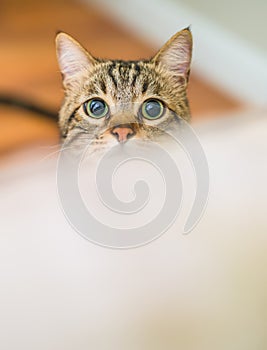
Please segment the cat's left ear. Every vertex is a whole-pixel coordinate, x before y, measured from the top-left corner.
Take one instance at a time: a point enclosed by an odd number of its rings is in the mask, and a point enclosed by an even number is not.
[[[192,36],[190,28],[186,28],[172,36],[169,41],[165,44],[153,58],[152,61],[156,63],[160,63],[164,65],[171,73],[174,77],[181,78],[181,76],[186,83],[189,78],[190,68],[192,53]]]
[[[56,49],[59,66],[63,77],[63,83],[66,88],[72,85],[77,81],[79,81],[80,76],[84,73],[88,71],[92,68],[96,62],[94,58],[74,39],[66,33],[61,32],[56,35]]]

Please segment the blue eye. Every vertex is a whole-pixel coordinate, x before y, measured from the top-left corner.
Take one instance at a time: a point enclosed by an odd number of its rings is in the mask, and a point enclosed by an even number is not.
[[[84,112],[89,116],[93,118],[99,119],[102,118],[107,115],[109,108],[108,110],[108,106],[104,100],[96,98],[98,99],[93,99],[86,102],[83,105]]]
[[[161,117],[163,115],[164,109],[162,102],[158,100],[154,99],[151,99],[144,102],[141,109],[143,117],[150,120],[157,119]]]

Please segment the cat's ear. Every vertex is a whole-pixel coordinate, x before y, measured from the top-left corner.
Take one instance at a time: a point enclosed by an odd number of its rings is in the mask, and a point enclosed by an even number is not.
[[[191,60],[192,52],[192,36],[191,32],[189,28],[186,28],[172,36],[169,40],[159,51],[153,58],[152,61],[156,63],[162,63],[171,73],[174,77],[183,78],[187,82],[189,77]]]
[[[94,58],[75,40],[70,36],[65,33],[61,32],[56,35],[56,49],[59,66],[63,77],[63,82],[65,86],[71,85],[76,80],[78,80],[81,74],[89,70],[96,62]]]

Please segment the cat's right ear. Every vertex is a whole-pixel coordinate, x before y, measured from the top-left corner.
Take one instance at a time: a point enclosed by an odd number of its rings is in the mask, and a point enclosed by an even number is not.
[[[153,61],[158,64],[159,63],[163,65],[170,73],[171,71],[172,76],[180,81],[181,80],[187,82],[189,77],[191,60],[192,52],[192,35],[189,27],[188,27],[175,34],[159,51],[152,60]]]
[[[89,71],[95,63],[96,61],[79,43],[66,33],[61,32],[56,35],[56,50],[57,54],[58,62],[63,78],[63,83],[66,88],[74,84],[78,81],[80,76],[87,71]]]

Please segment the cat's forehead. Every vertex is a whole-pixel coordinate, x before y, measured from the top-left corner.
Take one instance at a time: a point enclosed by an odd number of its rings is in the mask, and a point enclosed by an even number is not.
[[[129,102],[134,100],[145,94],[150,89],[152,88],[156,94],[157,78],[157,73],[152,64],[148,61],[132,61],[110,60],[108,61],[99,61],[95,68],[91,73],[86,82],[84,87],[93,94],[97,95],[101,95],[103,94],[109,96],[115,100],[113,101]]]
[[[126,61],[122,60],[116,60],[102,61],[100,60],[99,62],[101,69],[106,69],[106,71],[111,78],[117,80],[121,82],[129,82],[130,77],[134,80],[141,75],[145,75],[153,70],[153,66],[149,60]]]

